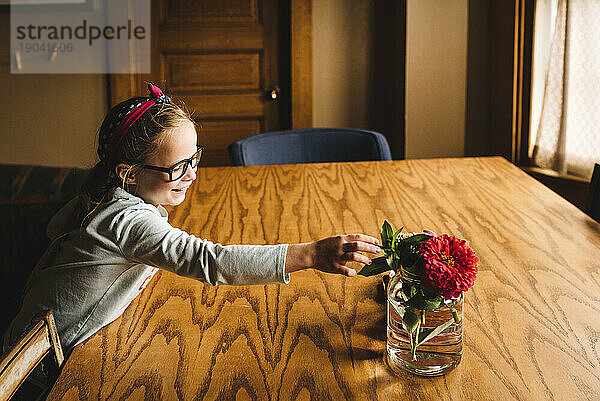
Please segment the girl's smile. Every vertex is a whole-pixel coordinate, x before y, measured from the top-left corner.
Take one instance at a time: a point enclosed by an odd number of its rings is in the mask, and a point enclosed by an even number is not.
[[[135,178],[135,193],[148,203],[155,205],[169,205],[176,206],[183,202],[187,190],[196,178],[196,170],[188,164],[184,175],[180,178],[169,182],[169,174],[164,172],[146,169],[142,170]],[[155,155],[145,162],[149,165],[159,166],[167,168],[183,160],[188,159],[198,151],[197,142],[197,134],[194,125],[187,120],[184,124],[167,132]]]

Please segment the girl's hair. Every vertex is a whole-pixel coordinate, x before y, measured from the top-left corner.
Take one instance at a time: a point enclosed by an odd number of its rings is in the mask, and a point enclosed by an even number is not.
[[[101,159],[91,170],[79,193],[79,214],[77,221],[83,225],[86,217],[99,205],[106,200],[107,193],[113,188],[119,186],[125,189],[127,178],[139,174],[147,160],[155,155],[170,130],[179,127],[186,122],[194,123],[189,113],[181,108],[171,103],[157,102],[147,110],[129,127],[118,145],[106,151],[106,144],[99,143],[98,150]],[[98,132],[99,142],[104,138],[111,138],[120,122],[125,119],[127,114],[138,105],[148,99],[139,97],[127,100],[113,107],[106,116]],[[117,174],[116,166],[122,163],[130,166],[122,180]]]

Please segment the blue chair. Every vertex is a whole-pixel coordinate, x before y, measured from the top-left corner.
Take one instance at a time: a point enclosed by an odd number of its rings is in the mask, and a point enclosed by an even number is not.
[[[600,164],[595,163],[594,169],[589,189],[589,196],[588,205],[589,215],[594,219],[600,223]]]
[[[237,166],[307,163],[391,160],[391,153],[387,140],[381,133],[358,129],[336,128],[311,128],[305,129],[273,132],[256,135],[242,139],[229,145],[229,152],[232,165]]]

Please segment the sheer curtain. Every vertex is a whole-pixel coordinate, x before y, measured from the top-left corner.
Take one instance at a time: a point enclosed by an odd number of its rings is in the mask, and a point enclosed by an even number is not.
[[[592,173],[594,162],[600,162],[600,0],[559,0],[546,80],[542,109],[533,155],[535,163],[541,167],[553,169],[562,174],[571,174],[589,178]]]

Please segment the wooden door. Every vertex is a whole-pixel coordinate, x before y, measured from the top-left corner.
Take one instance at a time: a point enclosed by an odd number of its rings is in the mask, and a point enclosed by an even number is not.
[[[111,76],[111,100],[113,105],[129,97],[145,93],[145,81],[153,81],[163,88],[179,104],[184,103],[200,126],[199,133],[199,143],[207,146],[203,166],[230,165],[227,146],[236,140],[259,133],[289,128],[289,115],[286,110],[289,96],[289,79],[284,69],[280,68],[279,45],[289,45],[289,37],[285,33],[289,26],[279,26],[279,16],[287,10],[279,10],[280,2],[276,0],[153,0],[152,5],[152,65],[151,75]],[[265,94],[273,87],[282,88],[282,93],[274,100]],[[278,37],[287,38],[287,43],[279,43]]]

